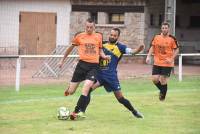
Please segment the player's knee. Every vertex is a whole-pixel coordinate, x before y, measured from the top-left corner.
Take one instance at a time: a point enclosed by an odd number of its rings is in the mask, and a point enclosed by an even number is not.
[[[163,85],[167,84],[167,78],[163,77],[161,77],[160,80],[161,85]]]
[[[82,91],[82,95],[88,96],[90,89],[83,89]]]
[[[160,81],[161,85],[166,85],[167,83],[167,81],[165,79],[164,81]]]
[[[152,75],[152,79],[151,77],[153,83],[155,84],[159,82],[159,77],[153,76]]]
[[[152,78],[152,82],[155,84],[156,84],[160,81],[158,79]]]

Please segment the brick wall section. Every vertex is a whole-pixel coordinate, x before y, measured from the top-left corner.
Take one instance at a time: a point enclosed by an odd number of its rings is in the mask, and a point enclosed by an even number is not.
[[[74,4],[74,3],[77,4],[96,5],[102,5],[102,3],[105,5],[135,5],[133,4],[141,5],[145,3],[147,1],[145,0],[71,0],[71,3]]]
[[[125,23],[124,25],[104,24],[103,25],[99,24],[96,25],[96,31],[103,33],[103,39],[107,41],[110,30],[114,27],[119,27],[121,30],[121,35],[119,40],[124,43],[128,46],[132,48],[135,48],[139,43],[144,42],[144,25],[145,27],[144,20],[144,13],[125,13]],[[71,29],[70,35],[71,39],[73,38],[74,34],[78,32],[79,31],[84,31],[84,27],[86,19],[89,17],[89,13],[87,12],[72,12],[71,14],[71,18],[70,31]],[[131,57],[127,57],[122,60],[122,62],[131,62],[131,61],[136,58]],[[102,12],[101,15],[103,15]],[[139,60],[140,62],[142,61],[140,60]],[[141,59],[140,57],[139,59]]]
[[[96,29],[104,34],[104,39],[107,39],[107,36],[109,32],[112,27],[119,27],[122,31],[120,41],[122,41],[129,45],[130,47],[134,47],[137,43],[138,42],[143,42],[144,40],[144,13],[125,13],[125,24],[123,25],[109,25],[111,24],[106,25],[105,22],[107,19],[107,14],[103,12],[99,12],[97,16],[101,19],[97,21],[100,22],[96,25]],[[141,5],[145,5],[146,0],[108,0],[82,0],[71,0],[71,4],[94,5],[119,5],[117,6],[129,5],[127,6],[134,5],[138,6]],[[83,29],[84,29],[84,24],[85,20],[89,17],[89,13],[87,12],[73,12],[72,10],[70,19],[71,21],[70,28],[71,34],[70,39],[72,38],[74,33]]]
[[[87,12],[71,12],[70,21],[70,41],[71,41],[74,35],[78,32],[84,31],[85,29],[84,30],[85,26],[85,23],[88,17],[89,17],[89,13]]]

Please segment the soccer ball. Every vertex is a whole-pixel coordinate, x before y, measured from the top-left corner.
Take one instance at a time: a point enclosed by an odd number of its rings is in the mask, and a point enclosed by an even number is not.
[[[70,110],[65,107],[60,107],[57,112],[57,116],[59,120],[67,120],[69,118],[70,114]]]

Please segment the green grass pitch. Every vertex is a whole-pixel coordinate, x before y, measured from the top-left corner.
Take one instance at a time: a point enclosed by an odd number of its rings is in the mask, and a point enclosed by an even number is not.
[[[158,98],[158,91],[148,78],[141,78],[125,80],[121,81],[122,90],[124,94],[140,112],[144,113],[145,119],[138,119],[132,116],[132,114],[120,104],[117,101],[112,93],[106,93],[104,89],[100,88],[93,92],[91,102],[86,112],[87,117],[85,120],[73,121],[68,120],[64,121],[58,120],[56,116],[57,110],[61,106],[65,106],[73,110],[73,109],[80,94],[80,87],[74,95],[67,97],[62,96],[66,84],[48,85],[41,85],[23,86],[18,93],[11,89],[8,88],[0,89],[0,133],[3,134],[200,134],[200,77],[194,77],[190,76],[184,77],[183,82],[178,82],[177,77],[172,77],[168,84],[169,90],[167,96],[166,101],[160,102]]]

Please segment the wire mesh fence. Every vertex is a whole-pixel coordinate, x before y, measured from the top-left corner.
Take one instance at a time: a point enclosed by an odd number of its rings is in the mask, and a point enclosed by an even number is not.
[[[20,64],[19,81],[18,79],[19,85],[31,85],[38,84],[36,85],[42,84],[40,85],[48,84],[68,82],[70,79],[77,63],[77,59],[76,57],[72,58],[68,58],[62,68],[58,68],[58,62],[60,61],[61,57],[51,57],[51,60],[49,60],[49,57],[32,58],[28,57],[29,58],[20,58]],[[10,87],[14,89],[17,83],[17,62],[18,58],[0,58],[0,88]]]
[[[0,89],[6,87],[10,87],[14,90],[18,81],[20,86],[21,85],[44,85],[56,83],[68,83],[70,80],[78,60],[77,56],[72,56],[68,58],[67,59],[65,63],[61,69],[58,67],[58,63],[62,57],[62,55],[49,55],[43,56],[35,55],[27,55],[23,56],[17,57],[7,56],[1,56],[0,61]],[[119,78],[122,79],[132,78],[139,77],[151,77],[151,73],[152,65],[148,65],[143,63],[139,63],[137,64],[133,62],[129,62],[124,64],[124,62],[120,62],[118,69]],[[184,81],[184,76],[200,76],[200,66],[198,65],[187,65],[183,64],[182,67],[182,71],[183,79]],[[175,66],[175,70],[174,72],[176,76],[177,74],[177,79],[179,78],[178,76],[180,72],[178,64]],[[17,60],[19,60],[20,58],[20,72],[17,71]],[[19,74],[19,80],[17,81],[17,74]],[[127,59],[130,56],[126,56]],[[141,56],[146,56],[144,55],[138,55]]]
[[[0,58],[0,88],[7,87],[9,87],[14,88],[15,87],[16,73],[16,58]]]

